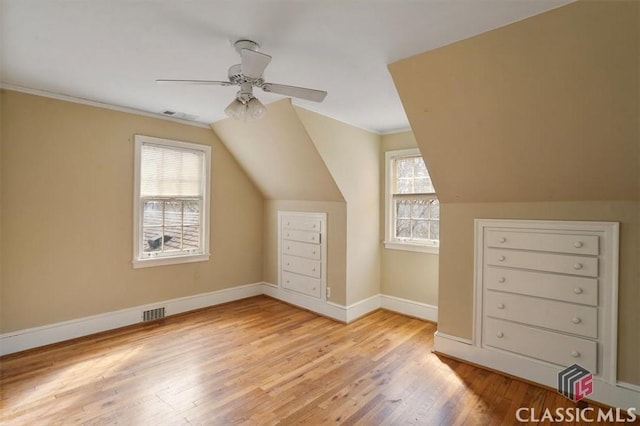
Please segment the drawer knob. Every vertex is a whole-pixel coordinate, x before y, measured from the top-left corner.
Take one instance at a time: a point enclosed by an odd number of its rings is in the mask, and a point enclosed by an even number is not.
[[[583,265],[580,263],[575,263],[573,267],[575,270],[579,270],[583,268]]]
[[[316,287],[313,287],[312,290],[315,291],[316,289]]]
[[[286,249],[289,250],[291,249],[290,246],[287,246]]]
[[[505,256],[501,255],[498,258],[499,261],[502,262],[506,260]]]
[[[288,285],[290,282],[290,280],[287,279],[286,282]]]
[[[315,272],[316,270],[316,268],[313,268],[312,271]]]
[[[314,235],[311,239],[315,241],[316,237]]]
[[[505,237],[500,237],[499,240],[500,243],[505,243],[507,241]]]
[[[316,224],[313,224],[313,228],[316,228]]]
[[[583,242],[579,241],[575,241],[577,242],[574,242],[574,246],[575,248],[579,248],[583,247]]]
[[[574,324],[578,324],[581,323],[581,319],[578,317],[574,317],[573,316],[572,321]]]
[[[580,357],[580,352],[576,351],[572,351],[571,354],[572,357],[576,358]]]
[[[287,261],[286,266],[290,266],[290,263],[288,262]]]
[[[506,282],[506,278],[504,277],[500,277],[502,278],[499,278],[498,282],[501,283],[502,283]]]
[[[289,237],[291,235],[288,233],[286,233],[286,237]]]
[[[577,287],[573,289],[573,292],[576,294],[580,294],[584,291],[581,288]]]
[[[498,309],[504,309],[505,307],[506,306],[502,303],[499,303],[497,306]]]
[[[312,250],[314,251],[311,253],[315,255],[316,254],[316,250]]]
[[[504,337],[504,333],[503,332],[499,332],[495,335],[499,338],[503,338]]]

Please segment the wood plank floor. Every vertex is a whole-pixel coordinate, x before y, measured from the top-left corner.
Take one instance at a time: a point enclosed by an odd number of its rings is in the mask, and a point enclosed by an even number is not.
[[[208,425],[247,424],[352,424],[479,425],[516,423],[515,412],[520,407],[533,407],[539,412],[545,408],[574,407],[573,403],[554,392],[453,360],[439,357],[431,352],[435,325],[381,309],[347,326],[263,296],[259,296],[146,324],[113,331],[0,358],[1,424],[31,425],[48,424]]]

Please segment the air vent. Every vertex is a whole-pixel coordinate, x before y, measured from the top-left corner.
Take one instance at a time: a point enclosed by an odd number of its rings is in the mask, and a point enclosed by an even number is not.
[[[165,307],[160,307],[162,308],[157,308],[144,311],[143,312],[143,321],[151,321],[166,317],[165,316]]]
[[[176,111],[169,110],[165,110],[161,112],[161,114],[167,116],[186,120],[195,121],[199,116]]]

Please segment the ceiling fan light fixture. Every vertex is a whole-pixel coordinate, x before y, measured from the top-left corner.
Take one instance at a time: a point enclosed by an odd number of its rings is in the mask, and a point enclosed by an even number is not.
[[[264,116],[266,112],[266,108],[256,97],[252,97],[247,104],[247,108],[245,114],[245,121],[254,121],[259,119]]]
[[[247,110],[247,105],[242,102],[236,98],[226,107],[224,111],[226,115],[230,117],[235,119],[239,119],[244,118]]]

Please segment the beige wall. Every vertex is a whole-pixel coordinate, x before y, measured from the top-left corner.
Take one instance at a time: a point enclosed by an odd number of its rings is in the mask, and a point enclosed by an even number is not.
[[[263,200],[259,192],[211,130],[168,121],[8,91],[4,91],[1,99],[2,141],[1,175],[2,217],[2,333],[174,298],[198,294],[262,280]],[[133,134],[142,134],[209,145],[212,146],[211,259],[207,262],[138,269],[132,269]]]
[[[289,98],[267,105],[267,114],[261,120],[249,123],[229,118],[212,124],[212,128],[243,167],[246,172],[260,189],[266,199],[321,201],[344,201],[342,195],[309,136],[297,116]]]
[[[385,249],[383,244],[381,259],[381,294],[393,296],[437,306],[438,302],[438,255],[434,254],[389,249]],[[418,148],[413,132],[407,131],[382,136],[381,147],[380,172],[380,212],[380,234],[383,238],[385,234],[384,226],[385,180],[385,152],[389,151],[413,148]]]
[[[346,304],[348,305],[378,294],[380,290],[380,258],[379,211],[380,139],[377,135],[301,108],[295,108],[300,120],[314,143],[328,169],[347,202],[347,291]]]
[[[638,200],[640,185],[638,159],[638,55],[639,33],[638,2],[579,1],[497,30],[392,64],[390,70],[440,196],[442,202]]]
[[[636,2],[594,2],[580,1],[549,12],[449,46],[392,64],[390,69],[420,147],[436,185],[442,204],[439,292],[439,329],[448,334],[470,338],[472,327],[473,267],[473,219],[477,217],[621,221],[618,379],[640,385],[640,320],[638,316],[640,240],[640,175],[639,77],[640,5]]]
[[[290,201],[284,200],[265,200],[264,231],[264,280],[269,283],[277,284],[278,264],[277,239],[277,211],[309,212],[327,212],[327,286],[331,288],[331,294],[330,301],[342,305],[346,305],[347,284],[347,242],[346,203],[339,202]]]

